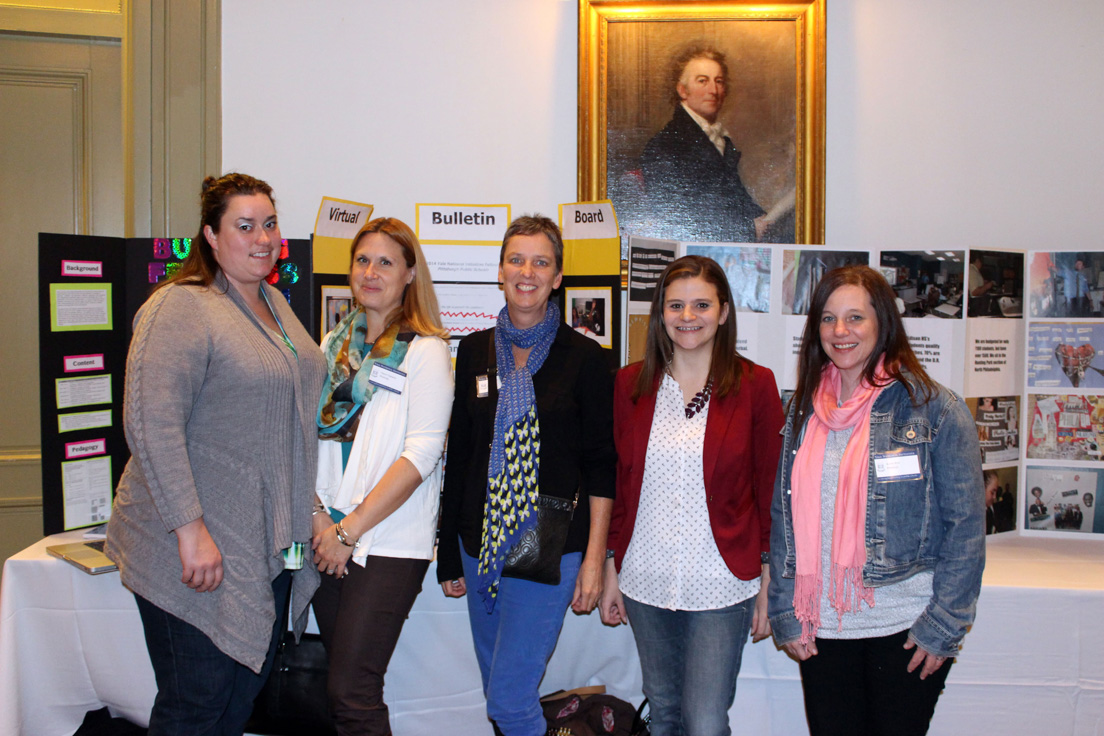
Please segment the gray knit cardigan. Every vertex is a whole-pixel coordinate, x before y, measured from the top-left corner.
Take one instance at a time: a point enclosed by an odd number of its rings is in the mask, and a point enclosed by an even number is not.
[[[282,550],[295,541],[307,542],[304,569],[293,576],[292,620],[298,633],[305,627],[309,601],[320,580],[310,552],[311,516],[317,461],[316,409],[326,368],[322,354],[278,291],[262,285],[298,356],[256,318],[248,306],[221,274],[209,288],[173,284],[160,289],[138,311],[126,366],[124,424],[131,456],[120,482],[107,532],[107,553],[119,566],[123,584],[151,603],[202,630],[222,652],[257,672],[263,665],[276,615],[271,582],[283,569]],[[196,593],[181,582],[182,568],[174,529],[201,516],[222,554],[224,582],[212,593]]]

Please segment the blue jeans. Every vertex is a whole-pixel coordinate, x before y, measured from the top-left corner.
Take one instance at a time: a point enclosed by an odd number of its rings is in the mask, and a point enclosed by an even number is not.
[[[557,587],[504,576],[501,580],[494,610],[488,614],[483,600],[475,589],[477,561],[461,550],[461,558],[468,590],[467,597],[470,621],[477,658],[482,677],[488,716],[505,736],[546,736],[547,726],[539,700],[539,686],[557,642],[566,611],[572,600],[583,553],[564,554],[561,560],[561,582]]]
[[[749,635],[755,601],[753,597],[726,608],[701,611],[681,611],[664,609],[623,598],[637,647],[643,676],[643,691],[649,702],[652,736],[730,736],[728,713],[734,699],[744,643]]]
[[[219,650],[204,632],[135,594],[158,690],[150,717],[149,736],[240,736],[252,712],[254,701],[267,679],[280,634],[281,612],[287,604],[291,583],[291,573],[285,570],[272,583],[277,613],[269,649],[262,671],[258,675]]]

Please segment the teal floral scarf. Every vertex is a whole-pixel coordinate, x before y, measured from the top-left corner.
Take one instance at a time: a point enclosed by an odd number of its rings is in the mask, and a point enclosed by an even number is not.
[[[341,321],[334,330],[325,350],[328,372],[328,378],[319,401],[317,421],[320,438],[350,443],[355,437],[363,407],[372,400],[378,387],[368,381],[373,366],[377,362],[396,369],[404,360],[410,343],[416,334],[411,331],[401,332],[402,320],[396,320],[387,326],[374,344],[366,344],[367,324],[364,308],[358,307]]]

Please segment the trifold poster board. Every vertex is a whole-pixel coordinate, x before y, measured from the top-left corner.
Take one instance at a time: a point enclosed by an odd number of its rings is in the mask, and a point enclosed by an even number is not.
[[[738,351],[773,371],[785,401],[795,387],[797,359],[810,301],[819,279],[833,267],[863,263],[879,270],[893,288],[912,349],[931,377],[963,397],[978,432],[985,482],[987,532],[1104,540],[1104,509],[1096,502],[1104,488],[1104,253],[1020,251],[991,249],[865,250],[811,246],[684,242],[630,238],[627,332],[630,362],[642,356],[651,300],[664,267],[677,257],[689,254],[708,255],[723,267],[732,290],[738,327]]]
[[[511,206],[507,204],[448,204],[418,203],[416,207],[416,230],[432,276],[444,327],[451,333],[450,347],[454,360],[460,339],[470,334],[494,327],[505,302],[498,276],[502,239],[511,221]],[[619,252],[616,223],[611,204],[607,202],[561,205],[560,211],[565,240],[564,274],[560,288],[551,295],[560,308],[563,322],[608,349],[611,367],[616,365],[620,354],[621,310],[619,260],[607,256]],[[589,226],[568,228],[563,215],[568,211],[572,226],[578,209],[580,222],[586,219]],[[595,225],[590,222],[600,210],[603,218]]]
[[[39,339],[44,535],[104,522],[109,517],[114,489],[127,457],[121,412],[128,331],[126,327],[126,273],[125,240],[117,238],[41,234],[39,240]]]
[[[109,519],[114,490],[129,456],[122,424],[122,412],[126,358],[134,316],[155,285],[175,271],[191,249],[191,238],[118,238],[53,234],[39,234],[39,351],[44,535],[99,524]],[[314,309],[310,242],[305,240],[284,241],[285,251],[268,281],[284,294],[302,323],[318,338]]]

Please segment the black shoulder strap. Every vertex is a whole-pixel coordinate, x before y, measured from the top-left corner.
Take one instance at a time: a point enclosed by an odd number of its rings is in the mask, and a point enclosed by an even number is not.
[[[497,354],[495,340],[495,328],[491,328],[488,333],[489,334],[488,357],[488,367],[487,371],[488,381],[488,396],[492,401],[494,406],[497,406],[498,392],[497,369]]]

